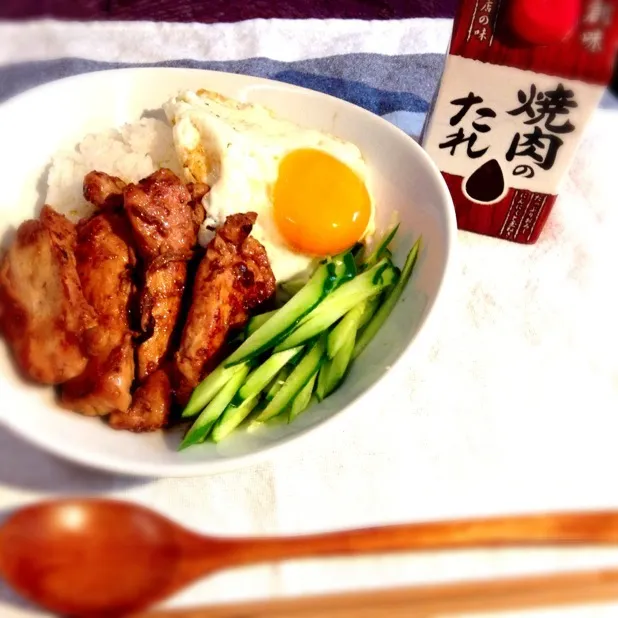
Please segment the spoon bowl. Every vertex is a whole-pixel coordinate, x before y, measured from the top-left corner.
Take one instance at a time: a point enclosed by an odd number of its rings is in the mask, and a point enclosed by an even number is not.
[[[189,535],[171,522],[137,506],[107,501],[68,501],[56,502],[53,507],[38,505],[21,510],[8,520],[0,532],[0,571],[8,582],[23,596],[63,615],[122,614],[140,608],[145,600],[149,602],[169,595],[173,589],[173,581],[182,563],[182,547],[190,541]]]

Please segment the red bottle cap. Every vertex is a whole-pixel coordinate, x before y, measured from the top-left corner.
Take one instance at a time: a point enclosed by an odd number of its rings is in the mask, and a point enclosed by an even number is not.
[[[558,43],[565,40],[574,32],[578,25],[581,13],[581,0],[510,0],[508,15],[509,24],[513,32],[522,40],[534,45],[546,45]]]

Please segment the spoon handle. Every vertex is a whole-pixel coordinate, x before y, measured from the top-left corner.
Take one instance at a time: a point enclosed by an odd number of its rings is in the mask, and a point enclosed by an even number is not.
[[[240,564],[285,559],[334,555],[365,554],[398,551],[423,550],[438,550],[509,546],[575,545],[587,544],[604,545],[618,543],[618,511],[589,513],[546,514],[397,525],[291,537],[245,539],[234,542],[234,559]]]

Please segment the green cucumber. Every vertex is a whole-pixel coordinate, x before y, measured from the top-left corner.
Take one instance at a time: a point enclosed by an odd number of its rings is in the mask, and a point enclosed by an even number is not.
[[[233,399],[249,372],[249,364],[243,364],[239,370],[234,374],[217,394],[204,409],[186,434],[179,448],[181,450],[204,441],[213,425],[218,419]]]
[[[327,347],[328,357],[332,359],[337,353],[349,338],[354,339],[361,319],[365,309],[365,302],[358,304],[350,310],[330,332],[328,336]]]
[[[342,346],[334,357],[325,364],[325,383],[321,395],[323,398],[329,395],[338,388],[345,378],[351,362],[356,340],[356,330],[344,341]]]
[[[315,389],[315,395],[318,401],[322,401],[326,397],[326,393],[328,382],[328,377],[330,360],[326,359],[321,366],[318,374],[317,381]]]
[[[397,282],[387,294],[383,302],[377,310],[372,318],[365,327],[359,334],[353,353],[353,359],[357,358],[377,333],[384,323],[394,308],[411,276],[417,260],[420,249],[422,245],[422,237],[419,237],[409,252],[404,265],[401,276]]]
[[[259,395],[243,400],[239,405],[235,405],[233,402],[229,404],[220,418],[216,422],[212,430],[211,437],[213,442],[218,443],[226,437],[243,422],[256,407],[259,401]]]
[[[398,278],[400,272],[387,260],[382,260],[372,268],[343,284],[331,294],[310,313],[291,334],[286,337],[274,350],[278,352],[295,347],[314,337],[327,329],[355,306],[393,284]]]
[[[291,279],[280,284],[280,287],[289,297],[293,297],[295,295],[307,284],[308,280],[307,278],[299,276]]]
[[[316,372],[293,400],[289,413],[289,422],[291,422],[302,412],[309,406],[312,396],[314,387],[318,373]]]
[[[271,418],[264,422],[260,422],[256,421],[250,426],[253,428],[264,426],[272,427],[282,425],[289,425],[289,414],[288,410],[284,410],[283,412]]]
[[[341,256],[341,262],[340,269],[341,275],[338,280],[337,285],[339,286],[350,280],[354,279],[358,273],[356,262],[354,256],[350,250]]]
[[[217,368],[212,371],[195,389],[182,413],[182,418],[189,418],[198,414],[217,394],[230,379],[243,368],[243,365],[237,365],[233,367],[225,368],[221,363]]]
[[[330,293],[341,281],[352,276],[349,272],[352,267],[356,271],[352,255],[347,253],[323,264],[316,271],[307,284],[267,321],[250,336],[244,342],[224,363],[224,367],[230,367],[255,357],[276,345],[296,326],[300,320],[314,309],[326,295]]]
[[[251,398],[259,394],[288,362],[292,361],[296,355],[300,354],[303,348],[299,346],[300,347],[273,354],[251,372],[246,381],[239,390],[238,395],[239,400],[243,400]]]
[[[363,266],[364,269],[368,269],[374,266],[382,259],[387,256],[387,252],[389,251],[389,245],[393,240],[399,228],[399,224],[398,224],[391,227],[379,242],[375,246],[373,250],[364,261]]]
[[[256,418],[256,422],[264,422],[276,416],[285,410],[293,401],[307,383],[319,370],[324,358],[325,348],[325,342],[322,336],[307,351],[300,362],[293,370],[283,385],[266,407],[262,413]]]
[[[272,401],[287,379],[292,372],[294,368],[290,365],[285,365],[275,377],[271,383],[266,390],[265,400],[268,402]]]
[[[242,425],[246,428],[250,428],[253,422],[266,406],[267,402],[264,398],[258,398],[257,404],[252,410],[243,422]]]
[[[358,330],[362,329],[371,319],[379,307],[382,301],[384,296],[384,291],[381,294],[374,296],[364,302],[363,307],[363,312],[360,320],[358,326]]]
[[[273,310],[268,312],[251,317],[247,323],[245,330],[245,337],[248,337],[252,334],[259,328],[275,314],[277,310]]]

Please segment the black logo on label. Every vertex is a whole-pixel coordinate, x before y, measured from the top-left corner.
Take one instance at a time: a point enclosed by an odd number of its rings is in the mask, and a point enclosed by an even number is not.
[[[465,191],[469,197],[478,202],[493,202],[501,196],[505,187],[505,182],[503,173],[501,167],[496,159],[491,159],[480,166],[471,174],[465,182]]]

